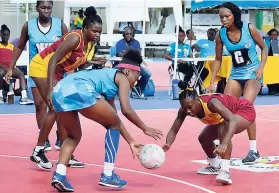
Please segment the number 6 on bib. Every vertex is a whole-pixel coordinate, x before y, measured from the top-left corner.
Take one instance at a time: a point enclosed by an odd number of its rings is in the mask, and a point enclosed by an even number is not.
[[[249,49],[240,49],[242,50],[237,50],[232,53],[232,58],[234,67],[241,67],[246,65],[251,64],[251,61],[249,57],[248,50]]]

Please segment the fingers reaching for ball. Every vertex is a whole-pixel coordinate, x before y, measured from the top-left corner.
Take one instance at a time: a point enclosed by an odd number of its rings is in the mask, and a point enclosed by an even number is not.
[[[132,142],[131,144],[130,142],[130,147],[133,155],[133,159],[137,156],[138,158],[139,154],[139,153],[141,149],[144,145],[138,142]]]

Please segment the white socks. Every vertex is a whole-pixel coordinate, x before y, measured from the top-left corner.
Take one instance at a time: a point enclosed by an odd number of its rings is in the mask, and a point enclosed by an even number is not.
[[[221,158],[220,160],[218,156],[214,157],[216,158],[208,158],[210,165],[216,168],[218,168],[220,166],[221,160]]]
[[[221,164],[221,170],[224,171],[229,172],[230,162],[230,158],[229,160],[227,159],[222,159]]]
[[[257,147],[256,140],[249,140],[250,142],[250,150],[255,151],[253,152],[257,153]]]
[[[57,173],[64,176],[66,175],[66,166],[62,164],[58,164],[56,169],[56,173]]]
[[[45,146],[36,146],[35,148],[35,152],[40,152],[38,151],[45,148]]]
[[[104,162],[104,174],[107,176],[112,176],[112,173],[114,169],[114,163],[112,163]]]
[[[27,94],[26,90],[22,90],[21,92],[22,98],[27,98]]]

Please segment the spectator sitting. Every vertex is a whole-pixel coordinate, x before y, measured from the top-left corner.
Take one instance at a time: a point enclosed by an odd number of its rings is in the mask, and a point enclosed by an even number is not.
[[[3,83],[4,85],[3,79],[7,71],[12,57],[12,53],[14,48],[14,45],[8,42],[10,36],[10,32],[9,28],[5,25],[1,25],[1,33],[0,52],[0,103],[4,103],[3,94]],[[24,73],[17,68],[16,67],[13,71],[12,77],[20,80],[21,96],[20,104],[25,105],[29,104],[33,104],[33,100],[28,99],[27,95],[25,77],[24,78]]]
[[[185,43],[191,45],[195,44],[196,40],[196,37],[193,30],[189,29],[186,31],[186,34],[187,40],[185,40]]]
[[[214,56],[216,55],[215,52],[216,44],[215,40],[216,34],[216,30],[212,28],[209,28],[207,32],[207,39],[201,39],[196,42],[197,43],[193,45],[193,49],[194,49],[198,52],[200,52],[200,56],[201,58],[205,58],[210,56]]]
[[[189,44],[184,43],[184,42],[186,35],[184,31],[181,27],[179,27],[178,46],[178,67],[178,71],[183,73],[185,76],[184,75],[184,80],[187,84],[190,81],[192,76],[193,76],[193,69],[191,65],[187,62],[179,59],[180,58],[184,58],[193,57],[191,48]],[[164,55],[165,58],[171,61],[172,61],[172,65],[169,67],[169,71],[171,68],[174,69],[174,63],[173,58],[175,57],[175,53],[176,43],[174,42],[175,43],[171,43],[167,49]]]
[[[132,28],[128,26],[124,29],[123,35],[123,39],[119,40],[116,44],[116,56],[121,57],[123,56],[125,52],[129,49],[135,49],[139,51],[141,51],[140,43],[133,37],[135,36],[133,28]],[[138,83],[139,83],[139,90],[141,94],[144,90],[152,74],[151,73],[147,68],[147,66],[145,62],[142,63],[140,67],[141,73],[141,77]]]
[[[265,38],[265,42],[267,46],[268,50],[268,56],[273,56],[273,52],[271,44],[272,39],[273,40],[277,40],[278,38],[278,31],[276,29],[272,29],[267,33],[267,37]],[[267,85],[268,89],[268,93],[271,95],[279,95],[279,85],[278,83],[276,84],[269,84]]]

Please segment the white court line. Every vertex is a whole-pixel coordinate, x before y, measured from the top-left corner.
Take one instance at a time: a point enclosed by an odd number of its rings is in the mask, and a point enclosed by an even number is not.
[[[268,119],[260,118],[256,118],[256,122],[258,120],[262,121],[273,122],[279,122],[279,120]]]
[[[160,175],[150,173],[146,172],[139,171],[130,169],[115,167],[116,169],[131,172],[146,175],[163,179],[179,183],[189,186],[193,187],[194,188],[199,189],[205,192],[210,193],[217,193],[213,191],[203,187],[184,181],[168,177]],[[25,159],[29,159],[29,157],[22,156],[4,155],[0,155],[0,157],[10,158]],[[97,167],[103,167],[103,165],[95,164],[85,163],[85,165]],[[52,160],[51,161],[55,162],[58,160]]]
[[[142,112],[147,111],[178,111],[179,106],[178,108],[173,108],[161,109],[157,108],[159,109],[139,109],[134,111],[137,111],[139,112],[144,111]],[[0,116],[16,116],[29,115],[33,115],[36,113],[21,113],[19,114],[0,114]],[[273,105],[254,105],[257,107],[268,107],[275,106],[279,106],[279,104],[275,104]],[[121,112],[120,110],[119,112]]]

